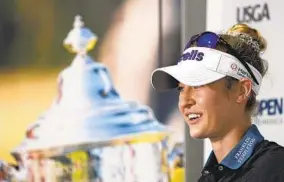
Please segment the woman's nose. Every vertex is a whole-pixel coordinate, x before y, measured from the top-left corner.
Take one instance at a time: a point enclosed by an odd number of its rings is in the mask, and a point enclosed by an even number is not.
[[[184,112],[185,109],[187,108],[187,109],[196,104],[196,103],[193,97],[192,98],[192,93],[188,91],[189,92],[186,92],[180,93],[179,100],[179,108],[181,112]]]

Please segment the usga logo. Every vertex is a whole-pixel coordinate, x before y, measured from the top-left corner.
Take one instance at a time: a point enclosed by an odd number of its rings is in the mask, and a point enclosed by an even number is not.
[[[242,7],[238,7],[237,10],[237,22],[239,23],[243,23],[260,22],[264,20],[264,19],[268,20],[272,19],[271,18],[268,5],[267,3],[262,3],[264,4],[247,5],[249,6]]]

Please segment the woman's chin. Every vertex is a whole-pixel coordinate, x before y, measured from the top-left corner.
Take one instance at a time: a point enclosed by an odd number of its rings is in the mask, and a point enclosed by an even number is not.
[[[193,126],[192,128],[190,125],[189,130],[190,136],[195,139],[203,139],[207,138],[207,137],[204,131],[200,128]]]

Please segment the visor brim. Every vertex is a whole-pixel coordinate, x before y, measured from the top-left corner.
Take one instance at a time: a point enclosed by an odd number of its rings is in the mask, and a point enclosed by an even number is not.
[[[183,63],[183,65],[177,65],[160,68],[156,69],[152,74],[151,79],[152,86],[155,90],[162,91],[177,88],[179,83],[181,83],[190,86],[196,86],[205,85],[211,83],[220,79],[224,78],[226,75],[213,71],[207,68],[203,65],[199,64],[195,62],[186,62],[188,63]]]

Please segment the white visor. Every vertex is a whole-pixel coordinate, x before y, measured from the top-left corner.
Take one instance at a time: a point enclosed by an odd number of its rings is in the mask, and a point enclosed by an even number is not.
[[[151,82],[154,89],[159,90],[165,90],[170,89],[177,88],[179,82],[189,86],[196,86],[205,85],[211,83],[227,76],[229,76],[240,80],[244,78],[247,78],[251,80],[253,84],[253,88],[252,88],[256,95],[258,94],[261,85],[262,77],[258,70],[248,63],[248,65],[256,78],[259,84],[255,83],[249,73],[240,61],[235,57],[229,54],[213,49],[202,47],[190,47],[184,51],[182,56],[177,65],[160,68],[156,69],[152,74],[151,78]]]

